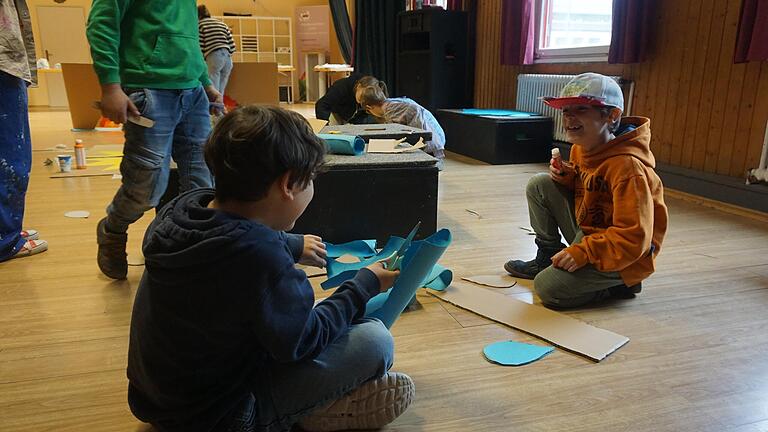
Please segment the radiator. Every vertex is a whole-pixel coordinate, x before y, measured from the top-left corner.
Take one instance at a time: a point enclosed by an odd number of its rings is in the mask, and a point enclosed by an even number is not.
[[[550,107],[544,104],[539,98],[545,96],[558,96],[561,90],[575,75],[520,74],[517,78],[517,89],[516,110],[538,113],[553,118],[553,135],[555,140],[562,141],[566,141],[565,133],[561,111]],[[610,77],[619,82],[620,77]],[[625,116],[629,112],[628,105],[625,110]]]

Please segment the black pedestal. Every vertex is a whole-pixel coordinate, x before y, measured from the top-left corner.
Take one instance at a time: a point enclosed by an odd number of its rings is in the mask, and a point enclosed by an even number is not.
[[[314,182],[315,195],[304,213],[297,221],[292,232],[319,235],[327,242],[338,243],[363,239],[376,239],[379,246],[383,246],[391,235],[406,236],[418,220],[422,223],[416,239],[424,238],[437,231],[437,206],[438,174],[436,159],[420,151],[411,153],[393,154],[366,154],[359,156],[326,155],[327,171],[319,175]],[[158,208],[178,196],[178,172],[172,168],[167,189]]]
[[[547,162],[551,156],[553,123],[551,118],[543,116],[515,117],[481,116],[464,114],[461,110],[438,110],[437,117],[446,134],[446,150],[460,154],[492,164],[509,164]]]
[[[306,234],[315,234],[332,243],[339,243],[362,239],[376,239],[380,247],[393,235],[406,236],[417,221],[423,222],[416,239],[424,238],[437,231],[437,207],[438,173],[435,159],[421,151],[413,153],[397,154],[367,154],[360,156],[345,156],[327,155],[328,171],[318,176],[315,182],[315,197],[296,224],[292,232]]]

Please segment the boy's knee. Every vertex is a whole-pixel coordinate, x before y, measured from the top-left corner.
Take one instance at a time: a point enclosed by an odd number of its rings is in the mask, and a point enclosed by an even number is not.
[[[528,182],[526,188],[526,192],[527,196],[537,196],[543,194],[543,191],[553,183],[554,183],[547,173],[538,173],[531,177]]]
[[[542,304],[550,306],[557,306],[566,298],[565,294],[568,288],[564,282],[557,277],[557,272],[563,272],[563,270],[557,269],[551,265],[537,274],[534,279],[534,290],[541,300]]]
[[[382,374],[392,366],[394,358],[394,343],[393,338],[390,332],[380,320],[372,318],[366,318],[352,325],[350,329],[350,350],[353,350],[360,364],[370,366],[375,365],[380,372]]]

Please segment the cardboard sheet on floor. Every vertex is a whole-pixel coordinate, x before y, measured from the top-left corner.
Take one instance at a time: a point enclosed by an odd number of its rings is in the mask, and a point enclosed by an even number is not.
[[[531,363],[542,358],[553,351],[555,347],[547,346],[542,346],[512,341],[503,341],[490,344],[484,347],[483,353],[487,360],[491,362],[506,366],[519,366]]]
[[[499,275],[481,275],[462,277],[463,280],[477,284],[490,287],[497,288],[508,288],[512,287],[517,284],[517,280],[511,276],[507,275],[497,274]]]
[[[629,338],[588,324],[538,305],[531,305],[511,297],[462,281],[456,281],[443,291],[429,291],[433,296],[492,320],[536,336],[562,348],[587,357],[595,361],[600,361],[627,343]]]
[[[50,175],[50,178],[54,179],[59,178],[86,177],[101,176],[112,176],[120,170],[109,169],[109,167],[105,168],[101,166],[88,166],[88,168],[80,170],[74,168],[69,172],[55,172]]]

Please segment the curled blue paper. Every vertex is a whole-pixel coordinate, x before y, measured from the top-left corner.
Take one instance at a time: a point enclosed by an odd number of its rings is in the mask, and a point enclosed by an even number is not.
[[[360,258],[367,258],[377,254],[375,247],[376,245],[376,240],[358,240],[340,244],[325,243],[327,255],[328,258],[337,258],[343,255],[351,255]]]
[[[390,256],[400,248],[405,239],[392,236],[388,241],[384,248],[377,254],[369,258],[353,263],[344,263],[331,259],[327,259],[327,267],[328,279],[321,283],[321,288],[328,289],[336,287],[340,285],[345,281],[354,277],[357,271],[375,262],[380,261]]]
[[[377,296],[370,300],[366,308],[366,316],[374,317],[380,319],[387,328],[391,327],[412,299],[418,288],[422,287],[425,280],[430,274],[438,261],[451,242],[451,234],[449,230],[444,228],[426,239],[413,242],[405,254],[399,276],[390,290]]]
[[[325,142],[329,153],[344,155],[361,155],[365,149],[365,141],[360,137],[351,135],[329,134],[318,134],[316,135]]]
[[[422,285],[427,288],[438,291],[443,291],[451,284],[453,275],[451,270],[444,267],[436,263],[432,270],[425,280]]]

